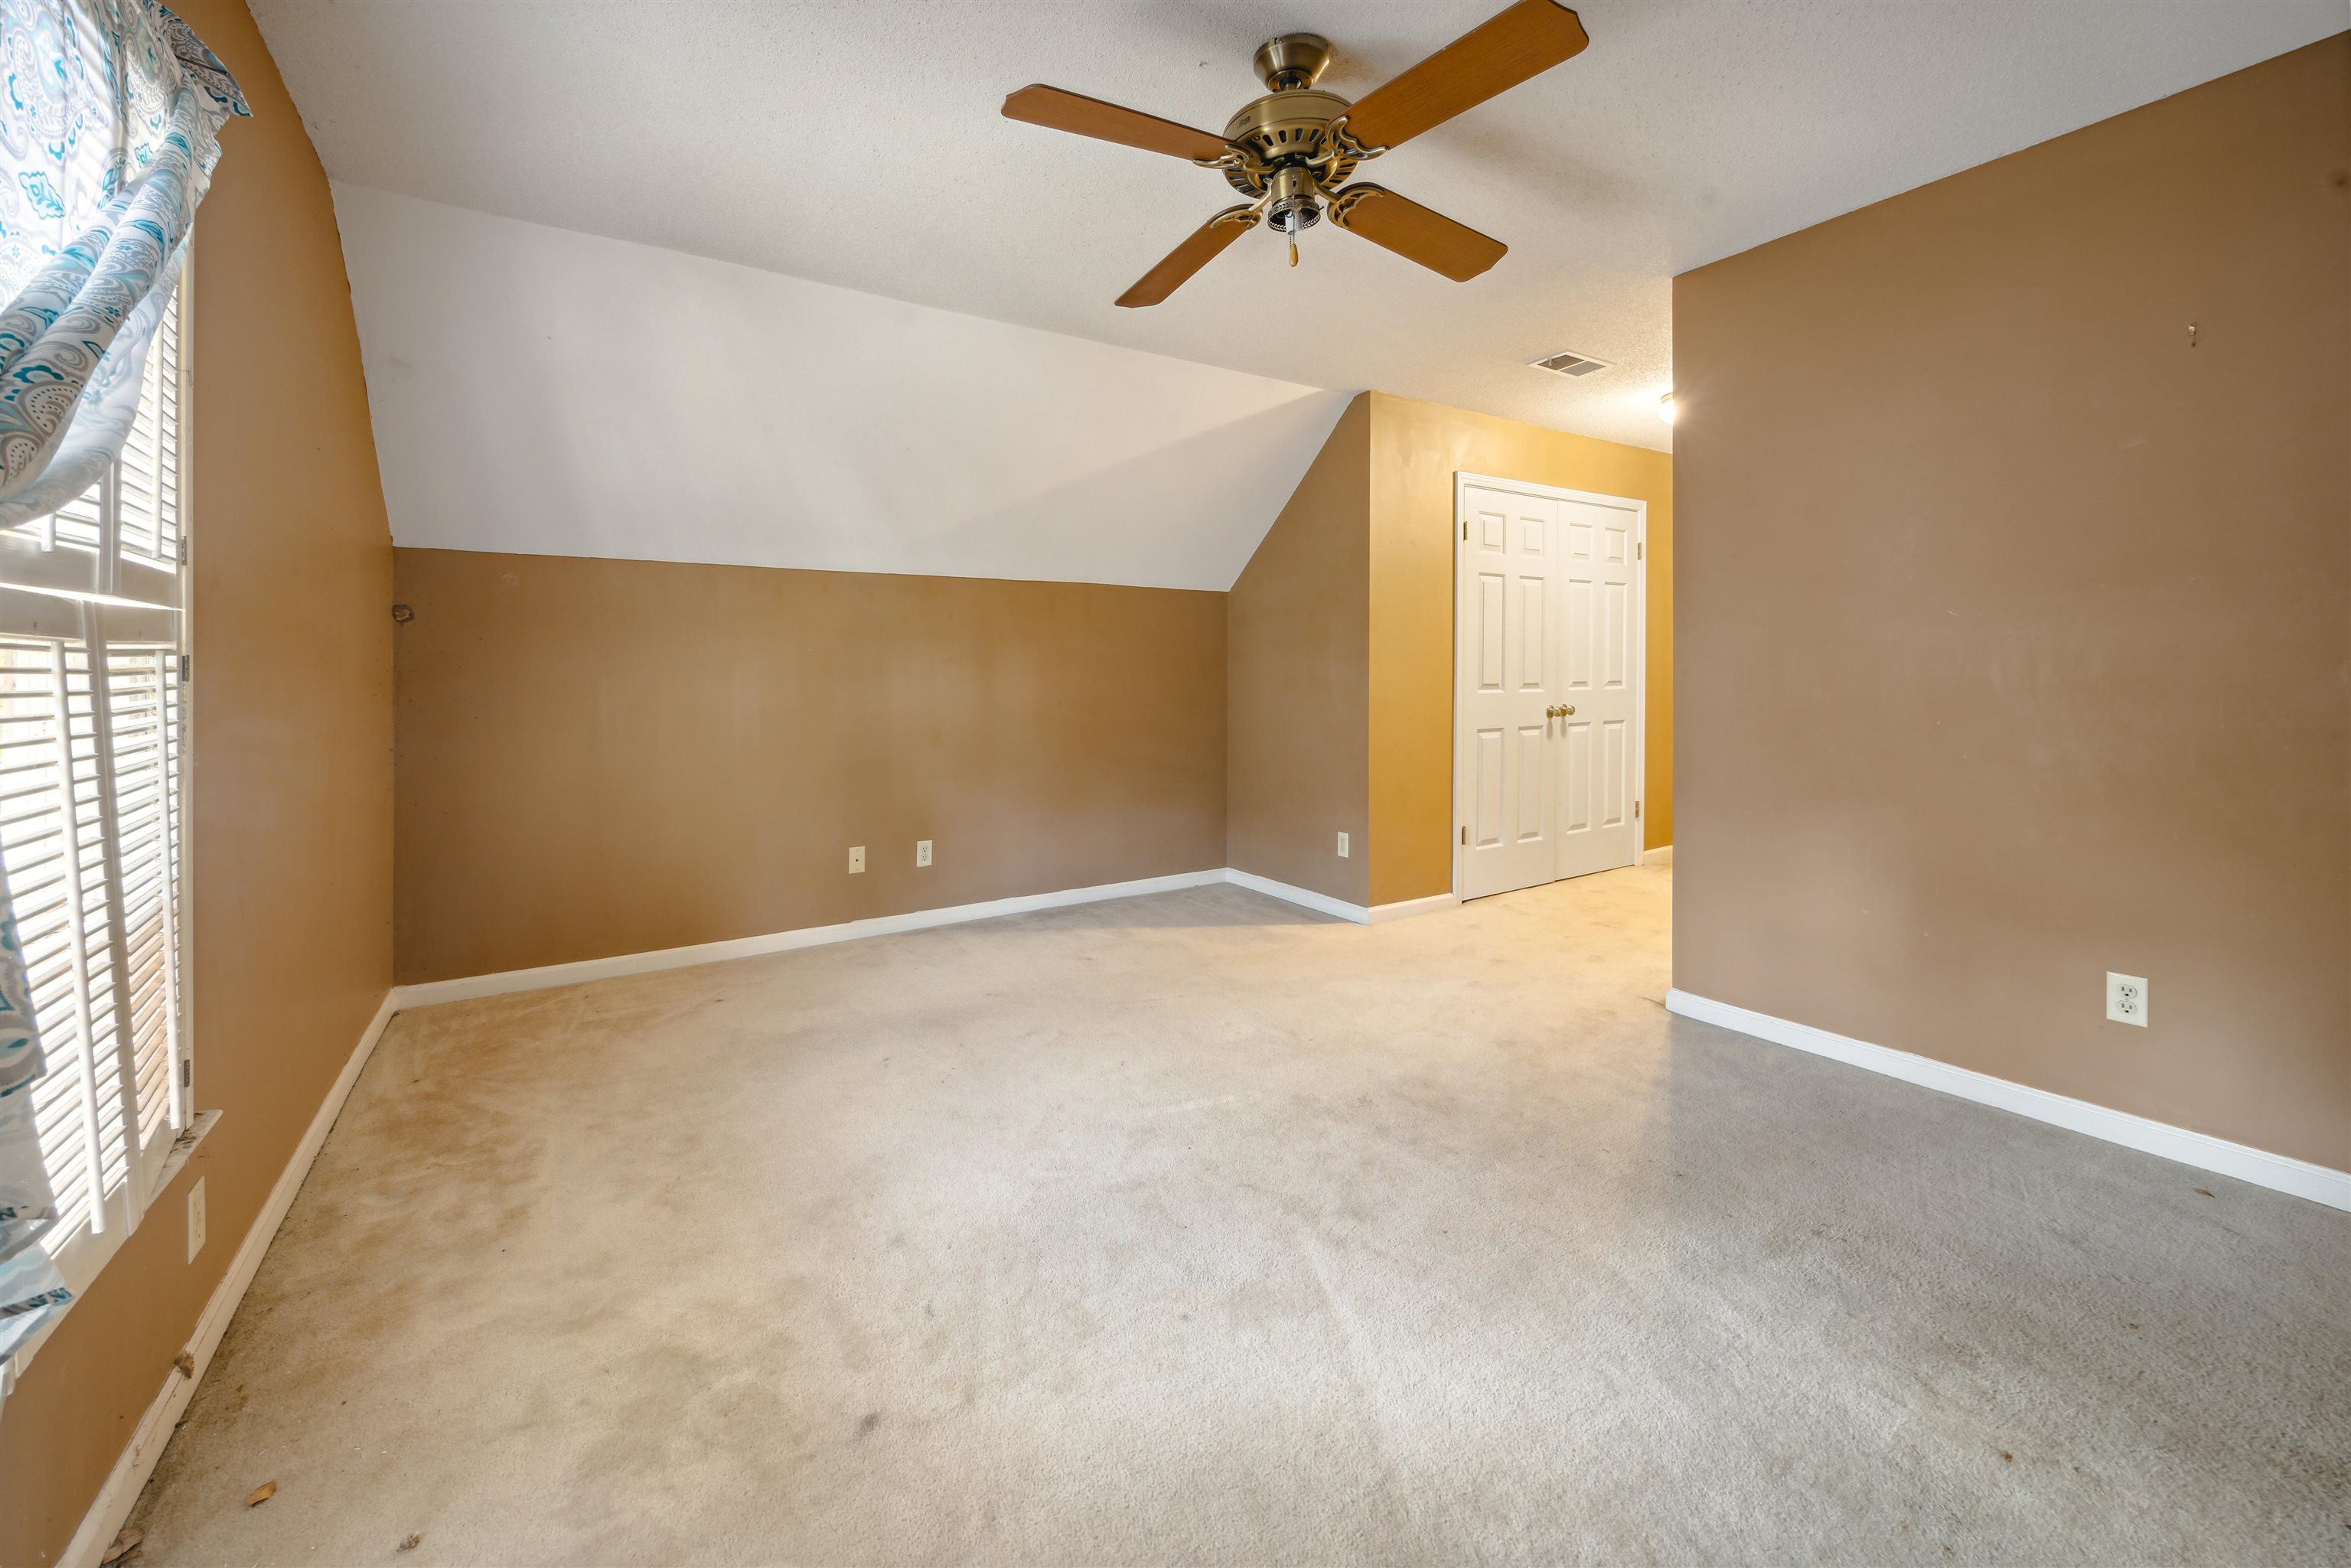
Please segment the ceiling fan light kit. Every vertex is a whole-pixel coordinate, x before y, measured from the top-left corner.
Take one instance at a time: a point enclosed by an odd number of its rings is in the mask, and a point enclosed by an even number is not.
[[[1328,39],[1306,33],[1280,35],[1259,46],[1253,65],[1269,91],[1231,116],[1220,138],[1187,126],[1051,87],[1032,84],[1009,95],[1002,107],[1005,117],[1188,160],[1222,175],[1246,202],[1216,214],[1117,299],[1123,308],[1158,305],[1246,231],[1263,222],[1288,238],[1290,265],[1298,265],[1297,237],[1322,219],[1456,281],[1467,281],[1491,267],[1507,251],[1503,244],[1378,185],[1348,182],[1361,164],[1580,53],[1589,41],[1575,13],[1554,0],[1520,1],[1355,103],[1315,87],[1332,55]]]

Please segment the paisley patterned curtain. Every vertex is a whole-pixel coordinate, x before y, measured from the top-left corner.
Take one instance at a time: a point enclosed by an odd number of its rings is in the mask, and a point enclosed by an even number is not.
[[[183,21],[154,0],[0,0],[0,529],[32,522],[86,492],[119,454],[134,421],[146,355],[219,151],[217,131],[229,117],[249,112],[234,80]],[[0,1359],[8,1354],[70,1297],[40,1242],[56,1217],[33,1119],[30,1087],[45,1067],[14,915],[0,874]]]
[[[15,527],[53,510],[89,489],[119,452],[133,419],[147,349],[219,151],[216,132],[228,117],[249,112],[228,72],[177,16],[152,0],[0,0],[0,528]]]

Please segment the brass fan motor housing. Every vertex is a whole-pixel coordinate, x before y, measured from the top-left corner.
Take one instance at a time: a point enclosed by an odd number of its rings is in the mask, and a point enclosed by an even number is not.
[[[1353,154],[1326,159],[1325,154],[1334,150],[1329,126],[1351,108],[1350,100],[1312,88],[1279,90],[1249,102],[1226,123],[1224,140],[1246,150],[1256,162],[1226,169],[1228,180],[1238,193],[1255,197],[1265,193],[1271,171],[1314,162],[1326,187],[1341,183],[1360,160]]]
[[[1310,158],[1322,149],[1330,123],[1351,109],[1349,100],[1320,89],[1303,89],[1274,92],[1251,101],[1228,120],[1224,131],[1226,141],[1248,148],[1268,165]]]

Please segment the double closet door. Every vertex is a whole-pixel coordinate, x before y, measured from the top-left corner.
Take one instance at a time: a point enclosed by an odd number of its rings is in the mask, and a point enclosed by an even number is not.
[[[1644,503],[1463,476],[1458,484],[1456,789],[1459,894],[1473,898],[1636,862],[1638,852],[1639,692]]]

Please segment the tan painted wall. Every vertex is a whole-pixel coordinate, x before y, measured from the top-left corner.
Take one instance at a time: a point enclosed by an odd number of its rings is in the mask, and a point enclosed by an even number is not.
[[[226,1113],[204,1145],[38,1354],[0,1412],[0,1561],[14,1568],[56,1561],[163,1379],[289,1155],[384,996],[392,977],[392,559],[350,302],[326,179],[247,12],[235,0],[173,0],[174,7],[234,71],[256,112],[224,131],[225,156],[197,224],[193,292],[193,530],[192,999],[198,1105]],[[206,1181],[209,1243],[193,1265],[185,1261],[184,1193],[199,1176]]]
[[[1371,409],[1370,899],[1377,904],[1449,892],[1453,874],[1453,668],[1455,474],[1465,471],[1647,501],[1649,535],[1644,844],[1654,848],[1672,842],[1673,458],[1669,455],[1383,394],[1372,394]]]
[[[1676,981],[1693,992],[2288,1155],[2351,1168],[2351,41],[2341,36],[1684,276],[1675,288],[1680,525]],[[2150,1029],[2103,1021],[2105,972],[2150,978]]]
[[[401,979],[436,979],[726,939],[925,908],[1221,866],[1224,842],[1223,596],[1094,585],[808,571],[401,549],[396,593],[416,614],[399,632],[398,920]],[[935,841],[935,865],[914,867],[916,839]],[[868,872],[847,873],[852,844],[867,846]]]
[[[1228,596],[1228,852],[1229,865],[1360,905],[1369,889],[1368,815],[1370,393],[1353,401]],[[1349,832],[1352,855],[1336,857],[1336,834]]]

